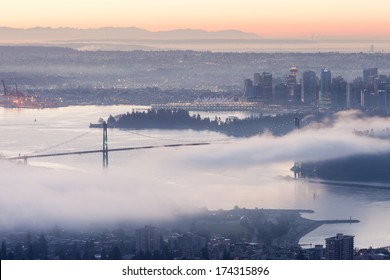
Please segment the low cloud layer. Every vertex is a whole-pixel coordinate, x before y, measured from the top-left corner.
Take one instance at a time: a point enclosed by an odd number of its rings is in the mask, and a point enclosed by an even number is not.
[[[292,183],[278,179],[278,175],[290,174],[289,168],[295,160],[306,161],[336,158],[361,153],[377,153],[390,152],[390,141],[376,138],[355,135],[354,130],[366,130],[383,131],[390,126],[390,120],[382,118],[360,118],[356,112],[344,112],[337,115],[336,120],[310,126],[282,137],[264,135],[245,139],[231,140],[227,143],[217,143],[206,146],[172,148],[135,151],[125,155],[110,154],[110,168],[105,171],[96,168],[76,169],[46,168],[0,161],[1,176],[0,181],[0,229],[7,229],[24,225],[35,227],[51,226],[55,224],[72,226],[105,223],[112,223],[118,221],[149,221],[174,218],[180,215],[196,211],[197,207],[228,208],[236,205],[251,207],[265,201],[255,197],[269,185],[276,189],[267,189],[268,203],[265,207],[280,206],[290,207],[294,205],[288,195],[282,197],[284,185]]]
[[[333,120],[326,120],[322,123],[318,123],[308,124],[305,128],[282,137],[275,137],[270,134],[266,134],[248,139],[231,140],[229,144],[221,145],[217,147],[213,145],[205,148],[203,153],[195,153],[187,160],[190,162],[195,160],[198,163],[209,167],[214,166],[238,168],[247,168],[254,165],[261,164],[267,164],[288,161],[311,161],[332,159],[342,157],[359,154],[390,152],[390,136],[387,140],[383,139],[358,135],[357,131],[372,131],[380,136],[386,133],[390,135],[387,129],[390,125],[390,118],[362,118],[358,112],[352,111],[338,113]]]

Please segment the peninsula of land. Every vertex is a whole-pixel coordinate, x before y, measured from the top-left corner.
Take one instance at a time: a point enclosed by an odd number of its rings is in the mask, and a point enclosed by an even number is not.
[[[250,137],[267,131],[275,135],[284,135],[290,132],[294,129],[294,122],[295,118],[303,118],[308,114],[300,113],[292,113],[273,116],[267,115],[252,116],[242,119],[235,118],[231,117],[224,120],[216,116],[213,120],[208,117],[203,118],[198,114],[190,115],[189,111],[182,109],[170,110],[172,109],[160,109],[154,110],[150,109],[145,111],[135,111],[114,117],[110,116],[107,121],[108,126],[113,128],[130,129],[182,129],[205,130],[218,132],[229,136],[240,137]],[[102,127],[102,124],[91,124],[90,127]],[[319,114],[316,117],[319,121],[323,116]]]
[[[206,236],[210,238],[223,237],[228,238],[236,242],[249,242],[267,245],[284,246],[294,246],[299,244],[299,240],[307,234],[321,226],[326,224],[347,223],[358,223],[360,220],[350,219],[344,219],[314,220],[302,217],[302,214],[309,214],[315,212],[311,210],[293,209],[266,209],[260,208],[250,209],[235,207],[230,210],[205,211],[188,219],[190,226],[188,230],[201,236]]]

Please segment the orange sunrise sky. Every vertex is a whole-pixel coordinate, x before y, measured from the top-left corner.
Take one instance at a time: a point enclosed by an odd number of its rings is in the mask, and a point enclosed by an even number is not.
[[[1,9],[0,26],[17,28],[50,27],[54,28],[63,27],[85,28],[114,27],[130,27],[134,26],[152,31],[157,31],[188,28],[212,31],[232,29],[255,33],[260,36],[269,37],[343,36],[390,36],[390,0],[372,0],[368,1],[354,0],[329,0],[325,1],[305,0],[241,0],[237,1],[229,0],[65,0],[1,0]]]

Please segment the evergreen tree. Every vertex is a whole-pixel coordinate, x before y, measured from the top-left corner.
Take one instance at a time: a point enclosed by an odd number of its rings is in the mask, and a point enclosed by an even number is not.
[[[10,251],[7,255],[7,259],[10,260],[14,260],[15,258],[14,259],[14,254],[11,252]]]
[[[6,242],[4,241],[2,241],[1,249],[0,254],[0,259],[2,260],[6,260],[7,258],[7,251]]]
[[[34,260],[35,258],[34,249],[32,243],[31,245],[31,241],[27,246],[27,259],[30,260]]]
[[[163,249],[162,247],[161,259],[164,260],[172,260],[173,258],[172,253],[169,249],[167,244],[164,244]]]
[[[205,260],[209,260],[209,253],[208,246],[206,243],[206,246],[201,249],[201,259]]]
[[[114,246],[110,255],[110,259],[115,260],[121,260],[122,258],[120,250],[118,246]]]
[[[14,259],[19,260],[23,260],[25,259],[25,255],[23,247],[21,243],[19,242],[17,243],[16,244],[14,250]]]
[[[94,260],[95,258],[95,249],[94,242],[92,241],[87,241],[84,246],[84,250],[83,257],[84,260]]]
[[[59,259],[62,260],[66,260],[67,258],[64,248],[61,248],[56,251],[56,257],[57,255]]]
[[[32,241],[31,235],[29,232],[26,237],[27,251],[27,258],[28,260],[32,260],[35,259],[35,256],[34,251],[35,253],[34,247]]]
[[[38,241],[38,255],[39,259],[48,259],[48,244],[46,239],[43,234],[41,234]]]
[[[107,260],[107,254],[105,249],[103,248],[102,247],[101,254],[101,258],[99,259],[103,260]]]
[[[231,260],[232,259],[231,256],[230,252],[229,252],[225,249],[224,248],[223,255],[223,260]]]
[[[76,251],[74,254],[74,260],[81,260],[81,255],[79,251]]]

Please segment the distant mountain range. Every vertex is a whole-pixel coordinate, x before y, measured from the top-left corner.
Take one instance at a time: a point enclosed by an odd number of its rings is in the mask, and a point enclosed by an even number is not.
[[[122,28],[116,27],[108,27],[93,29],[61,28],[46,28],[40,27],[23,29],[6,27],[0,27],[0,45],[32,45],[66,47],[86,51],[93,51],[97,50],[106,51],[159,50],[182,50],[217,51],[280,52],[292,51],[305,52],[329,51],[372,52],[390,52],[390,38],[384,38],[372,37],[368,38],[348,37],[333,37],[319,36],[298,38],[292,37],[273,37],[267,38],[251,33],[235,30],[208,31],[197,29],[181,29],[155,32],[135,27]]]
[[[236,30],[225,30],[212,32],[203,30],[193,29],[182,29],[167,31],[162,31],[154,32],[135,27],[121,28],[108,27],[95,29],[58,28],[41,28],[41,27],[25,29],[21,29],[5,27],[0,27],[0,42],[21,43],[40,42],[44,41],[51,42],[55,41],[100,40],[104,41],[109,40],[189,40],[236,39],[260,39],[259,36],[253,33],[249,33]]]

